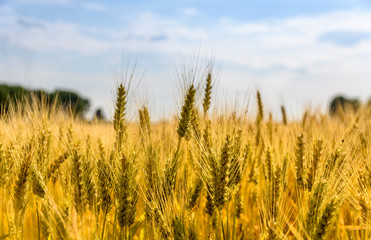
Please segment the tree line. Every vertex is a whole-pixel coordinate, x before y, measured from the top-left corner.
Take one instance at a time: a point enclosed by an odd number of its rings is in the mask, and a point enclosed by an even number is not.
[[[56,102],[58,102],[64,111],[71,113],[76,116],[84,117],[90,107],[90,101],[87,99],[82,97],[75,92],[66,90],[62,90],[58,89],[52,92],[48,92],[40,89],[36,90],[32,90],[25,88],[21,86],[12,86],[4,84],[0,84],[0,112],[5,114],[9,111],[11,104],[16,106],[24,101],[31,101],[35,100],[44,101],[50,105]],[[104,118],[103,114],[101,109],[97,109],[95,116],[99,118]]]
[[[329,105],[329,112],[331,116],[333,116],[337,115],[342,112],[351,111],[356,112],[360,108],[361,104],[360,100],[356,98],[348,98],[344,96],[340,95],[333,98]],[[371,100],[369,101],[368,101],[367,105],[369,105],[371,104]]]
[[[42,90],[33,90],[27,89],[21,86],[12,86],[4,84],[0,84],[0,113],[7,113],[9,110],[10,104],[15,104],[23,100],[31,100],[32,97],[38,99],[38,100],[45,99],[48,104],[52,104],[56,101],[60,104],[64,110],[71,113],[76,116],[84,117],[90,107],[90,101],[87,99],[72,91],[58,89],[53,92],[49,92]],[[355,98],[354,99],[339,95],[332,99],[329,105],[329,114],[332,116],[336,115],[340,112],[349,111],[357,111],[361,105],[361,102]],[[96,109],[94,116],[95,119],[102,120],[105,118],[102,109]],[[371,105],[371,100],[366,104]]]

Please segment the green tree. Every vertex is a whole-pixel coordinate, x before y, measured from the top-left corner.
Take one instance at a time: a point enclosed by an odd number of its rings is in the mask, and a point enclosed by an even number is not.
[[[51,94],[50,93],[50,98],[51,102],[55,101],[56,100],[60,103],[61,103],[63,108],[67,111],[71,111],[76,115],[82,115],[88,110],[90,106],[90,102],[88,100],[81,97],[76,93],[75,92],[60,90],[56,90],[56,91]]]
[[[0,87],[0,113],[8,113],[10,104],[16,104],[20,103],[24,100],[32,101],[32,99],[42,100],[46,100],[47,104],[51,104],[55,101],[58,101],[62,106],[63,109],[68,112],[72,112],[74,115],[83,117],[86,112],[89,108],[90,104],[89,100],[83,98],[76,93],[71,91],[59,90],[54,91],[53,93],[49,93],[43,90],[29,90],[20,86],[12,86],[1,84]],[[30,97],[33,96],[33,98]]]
[[[355,111],[354,112],[358,110],[360,106],[360,101],[357,99],[353,99],[347,98],[343,96],[337,96],[333,98],[333,99],[330,103],[330,107],[329,109],[330,115],[336,115],[340,112],[343,111],[343,112],[351,110],[351,111]]]

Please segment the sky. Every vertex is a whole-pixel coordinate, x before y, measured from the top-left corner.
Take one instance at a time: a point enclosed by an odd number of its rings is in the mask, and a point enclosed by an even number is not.
[[[135,67],[135,93],[131,104],[136,108],[144,103],[149,105],[155,120],[175,113],[177,109],[177,89],[180,85],[179,73],[195,56],[199,56],[199,69],[203,68],[207,59],[212,58],[214,62],[216,89],[214,99],[219,102],[228,101],[248,105],[253,112],[256,90],[261,91],[266,110],[278,117],[281,104],[285,105],[289,116],[295,118],[309,107],[325,110],[331,98],[339,94],[359,98],[365,102],[371,95],[371,1],[359,0],[314,0],[308,1],[286,0],[161,0],[111,1],[41,0],[0,0],[0,83],[18,84],[35,89],[68,89],[76,91],[91,101],[91,112],[100,106],[111,116],[118,70],[123,71]]]

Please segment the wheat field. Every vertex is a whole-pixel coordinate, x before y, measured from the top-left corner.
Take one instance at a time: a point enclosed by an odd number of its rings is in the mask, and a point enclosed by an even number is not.
[[[214,85],[213,74],[209,72],[201,78],[182,81],[181,102],[177,118],[156,122],[151,121],[151,110],[146,105],[140,106],[134,119],[128,117],[128,110],[133,104],[130,98],[132,89],[125,81],[117,86],[114,116],[112,122],[86,121],[72,117],[60,111],[57,104],[50,107],[43,101],[31,101],[1,117],[0,129],[0,239],[177,239],[213,239],[217,240],[262,239],[371,239],[371,173],[370,150],[371,108],[362,105],[357,112],[343,110],[333,117],[324,113],[307,111],[300,119],[291,120],[286,117],[285,106],[281,107],[282,118],[274,119],[264,108],[264,96],[257,91],[248,115],[240,111],[217,112],[213,95]]]

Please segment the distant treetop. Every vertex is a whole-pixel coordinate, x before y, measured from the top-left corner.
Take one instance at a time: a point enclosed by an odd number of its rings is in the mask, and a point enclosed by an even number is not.
[[[43,90],[29,90],[20,86],[11,86],[3,84],[0,84],[0,113],[7,113],[9,109],[10,103],[16,104],[25,100],[30,100],[32,96],[39,100],[44,99],[51,105],[55,100],[59,102],[64,110],[72,113],[77,116],[83,116],[89,110],[90,104],[89,100],[83,98],[76,93],[71,91],[61,90],[57,90],[51,93],[49,93]]]
[[[330,116],[331,115],[335,115],[340,113],[341,112],[349,111],[350,110],[356,112],[359,108],[361,104],[359,100],[357,99],[353,99],[347,98],[343,96],[337,96],[335,97],[334,97],[330,104],[329,109]]]

